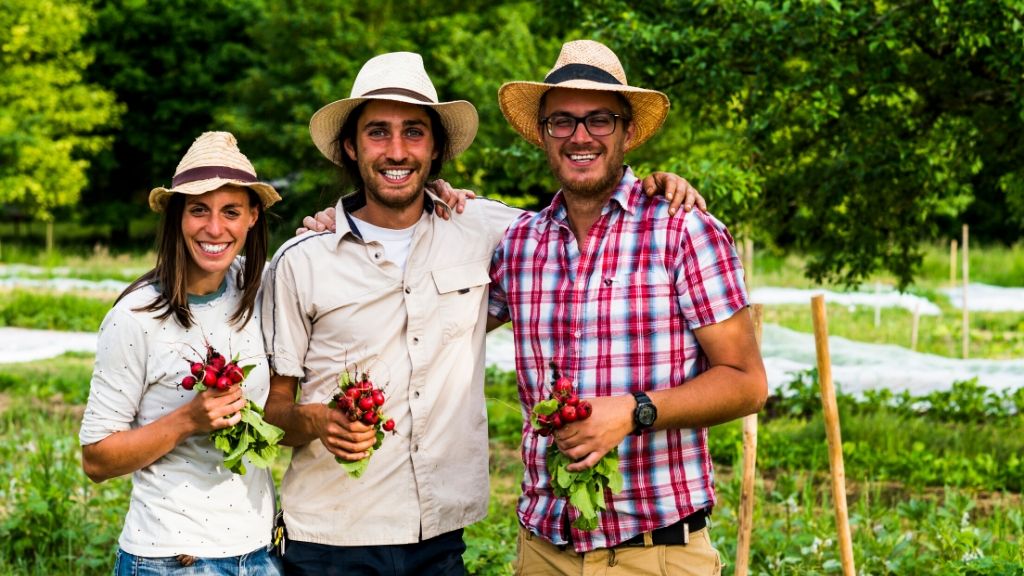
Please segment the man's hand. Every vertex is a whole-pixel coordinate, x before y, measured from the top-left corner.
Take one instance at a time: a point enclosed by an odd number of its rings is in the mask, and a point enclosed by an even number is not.
[[[472,199],[477,197],[474,191],[463,189],[455,189],[446,181],[442,179],[437,179],[427,184],[427,187],[431,189],[438,197],[454,211],[461,214],[465,210],[466,199]],[[434,212],[440,217],[444,219],[449,219],[449,213],[443,206],[437,205]]]
[[[656,172],[643,179],[642,187],[648,198],[661,192],[670,203],[669,214],[674,216],[681,204],[685,212],[689,212],[695,205],[702,211],[707,212],[706,202],[696,189],[691,186],[688,181],[673,173]]]
[[[321,211],[316,212],[314,216],[308,216],[304,217],[302,222],[303,226],[296,229],[295,235],[298,236],[310,231],[314,232],[335,231],[336,215],[336,211],[334,207],[329,207]]]
[[[353,422],[341,411],[324,406],[326,414],[317,427],[317,432],[321,442],[329,453],[348,461],[357,461],[369,456],[369,451],[376,441],[376,432],[374,428],[361,422]]]
[[[630,394],[621,396],[585,398],[593,407],[591,416],[585,420],[570,423],[553,433],[558,449],[577,462],[566,467],[570,472],[578,472],[594,467],[605,454],[619,445],[627,435],[633,431],[633,412],[636,405],[635,399]]]

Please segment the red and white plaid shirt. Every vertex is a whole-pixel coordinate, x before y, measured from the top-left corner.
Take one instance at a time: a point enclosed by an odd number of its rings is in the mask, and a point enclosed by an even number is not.
[[[681,386],[708,368],[693,330],[728,319],[747,305],[741,265],[728,230],[714,217],[696,210],[682,216],[668,216],[668,202],[661,197],[648,199],[629,167],[580,249],[569,225],[561,191],[548,207],[536,214],[525,213],[511,226],[494,254],[489,314],[513,322],[519,390],[524,410],[522,453],[526,466],[518,508],[519,519],[527,528],[555,544],[567,543],[566,527],[578,514],[566,508],[567,500],[553,496],[544,458],[553,441],[534,434],[527,418],[534,404],[550,391],[550,361],[576,383],[581,397],[622,395]],[[590,532],[573,529],[572,542],[578,552],[611,547],[638,534],[672,524],[691,513],[714,505],[713,470],[708,450],[706,429],[673,429],[628,436],[618,447],[624,490],[615,496],[606,491],[608,510],[600,514],[598,528]]]

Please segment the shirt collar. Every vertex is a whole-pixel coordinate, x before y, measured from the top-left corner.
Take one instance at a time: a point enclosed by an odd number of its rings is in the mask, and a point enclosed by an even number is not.
[[[602,214],[607,213],[613,205],[617,205],[622,209],[631,214],[635,212],[639,199],[632,191],[639,180],[628,165],[624,165],[623,175],[613,191],[608,202],[602,210]],[[567,222],[567,209],[565,205],[564,192],[560,189],[551,202],[549,216],[551,220],[561,223]]]
[[[358,210],[366,205],[365,191],[358,190],[341,198],[336,205],[336,214],[341,214],[345,217],[337,219],[335,235],[338,244],[350,233],[362,241],[363,237],[362,233],[351,216],[351,213]],[[429,189],[425,189],[423,200],[423,210],[429,215],[434,213],[435,205],[440,204],[451,218],[453,211],[443,200]]]

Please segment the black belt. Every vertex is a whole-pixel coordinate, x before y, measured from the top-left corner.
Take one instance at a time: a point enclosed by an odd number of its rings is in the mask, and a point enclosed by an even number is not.
[[[688,545],[690,534],[706,527],[707,514],[705,510],[700,510],[671,525],[653,530],[651,534],[652,545]],[[616,545],[622,547],[645,546],[645,534],[641,533]]]

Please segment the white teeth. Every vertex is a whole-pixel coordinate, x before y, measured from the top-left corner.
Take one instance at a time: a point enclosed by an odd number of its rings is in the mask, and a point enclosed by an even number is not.
[[[218,244],[204,243],[199,243],[201,248],[206,252],[215,254],[220,253],[227,249],[228,245],[227,243]]]
[[[396,170],[393,169],[389,170],[384,170],[383,173],[387,179],[391,179],[398,180],[403,179],[413,172],[410,170]]]
[[[597,158],[597,154],[590,153],[592,154],[570,154],[569,156],[571,160],[578,162],[589,161]]]

